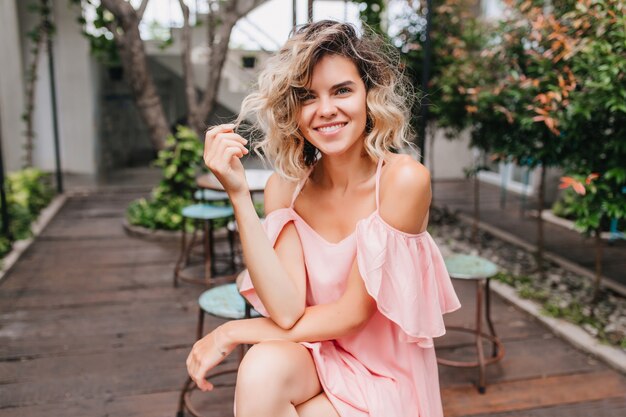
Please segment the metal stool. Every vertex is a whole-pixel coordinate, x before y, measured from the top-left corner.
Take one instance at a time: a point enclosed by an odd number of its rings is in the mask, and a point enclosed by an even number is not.
[[[203,292],[198,300],[199,310],[198,323],[196,337],[196,341],[203,337],[204,315],[209,314],[216,317],[224,319],[241,319],[245,318],[258,317],[259,313],[250,306],[240,294],[235,283],[231,283],[214,287]],[[191,395],[193,391],[197,389],[197,385],[188,377],[184,385],[179,398],[179,405],[176,417],[184,417],[186,411],[195,417],[202,417],[200,413],[195,409],[191,403]],[[239,365],[245,353],[245,346],[240,344],[238,358],[235,364],[229,366],[220,364],[207,375],[207,379],[214,378],[229,374],[236,373]],[[215,383],[214,388],[234,386],[231,384],[225,384]]]
[[[474,334],[477,352],[477,361],[456,361],[440,358],[436,359],[439,364],[456,367],[479,367],[478,391],[482,394],[486,392],[485,379],[485,367],[502,359],[505,352],[503,344],[497,336],[490,315],[490,291],[489,286],[490,278],[494,276],[498,270],[497,266],[491,262],[481,257],[468,255],[452,255],[444,258],[448,272],[453,279],[472,280],[476,282],[476,328],[470,328],[451,326],[447,329]],[[483,292],[485,297],[485,316],[489,329],[489,334],[482,332],[482,308]],[[492,342],[492,352],[491,357],[485,358],[483,350],[483,338]]]
[[[220,207],[207,204],[195,204],[183,208],[182,213],[183,218],[182,227],[181,250],[180,255],[175,267],[174,274],[174,286],[177,287],[179,280],[195,284],[210,286],[220,283],[225,283],[223,279],[213,277],[216,273],[215,266],[215,257],[213,227],[213,221],[220,219],[227,219],[235,215],[231,206],[222,206]],[[197,222],[203,222],[203,246],[204,278],[202,279],[183,274],[184,267],[187,267],[195,243],[197,228],[194,227],[194,231],[191,241],[187,243],[186,223],[188,219]],[[233,273],[235,269],[234,258],[234,234],[229,231],[228,236],[230,248],[230,267]],[[232,278],[228,280],[232,283]]]

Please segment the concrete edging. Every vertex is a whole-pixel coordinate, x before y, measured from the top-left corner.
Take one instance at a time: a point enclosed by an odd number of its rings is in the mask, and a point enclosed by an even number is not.
[[[21,240],[14,242],[12,250],[3,258],[2,267],[0,270],[0,284],[4,279],[5,277],[18,260],[45,228],[63,206],[67,200],[67,194],[60,194],[53,198],[53,199],[49,205],[41,211],[37,219],[32,223],[31,228],[33,236],[27,239]]]
[[[131,225],[125,217],[122,222],[122,225],[127,235],[133,237],[155,242],[170,242],[176,240],[180,240],[180,231],[154,230],[139,226]]]
[[[122,223],[122,225],[127,235],[132,237],[154,242],[166,242],[181,241],[181,231],[154,230],[139,226],[131,225],[125,217]],[[225,228],[221,228],[213,231],[215,238],[221,238],[226,236]]]
[[[573,221],[556,216],[550,209],[545,209],[541,211],[541,216],[544,221],[551,223],[576,232],[581,233],[575,226],[575,224]],[[611,232],[601,232],[601,239],[609,241],[611,237]],[[533,210],[532,215],[536,217],[537,215],[537,211]]]
[[[576,325],[565,320],[552,317],[542,314],[539,304],[530,300],[524,299],[517,295],[515,288],[503,283],[491,280],[490,288],[499,295],[534,317],[548,327],[553,333],[566,340],[576,347],[595,356],[614,368],[625,374],[626,374],[626,353],[618,348],[609,345],[603,344],[577,325]]]
[[[493,290],[508,301],[534,317],[548,327],[553,333],[566,340],[576,347],[593,355],[619,371],[626,374],[626,353],[619,348],[604,344],[578,326],[565,320],[547,316],[542,314],[540,305],[533,301],[521,298],[511,286],[492,280],[490,285]],[[536,251],[536,246],[523,241],[516,236],[479,221],[479,228],[505,241],[530,251]],[[594,274],[586,269],[552,253],[545,252],[544,257],[573,272],[592,278]],[[626,295],[626,289],[621,285],[605,279],[603,283],[608,287],[623,295]],[[462,213],[457,213],[458,218],[465,223],[472,224],[473,218]]]

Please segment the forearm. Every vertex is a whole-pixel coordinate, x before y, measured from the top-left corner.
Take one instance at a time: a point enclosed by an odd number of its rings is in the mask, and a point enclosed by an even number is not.
[[[227,343],[232,345],[243,344],[254,344],[271,340],[284,340],[296,342],[312,342],[335,339],[355,332],[365,324],[370,317],[358,316],[358,311],[348,309],[337,303],[307,307],[299,321],[290,329],[286,330],[275,324],[272,320],[264,317],[226,322],[220,329]]]
[[[284,327],[290,327],[302,314],[303,303],[294,282],[287,273],[266,234],[260,222],[249,193],[231,196],[246,265],[256,292],[266,308],[269,314],[276,322]]]

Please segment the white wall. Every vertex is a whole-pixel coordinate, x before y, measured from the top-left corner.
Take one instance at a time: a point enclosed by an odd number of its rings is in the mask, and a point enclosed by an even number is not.
[[[94,96],[96,91],[89,45],[88,41],[81,33],[81,28],[76,21],[78,10],[74,8],[69,8],[67,1],[54,1],[54,17],[57,31],[54,38],[55,70],[59,131],[61,146],[61,162],[63,171],[69,172],[94,174],[96,172],[95,143],[96,139],[95,106]],[[36,159],[38,165],[51,169],[54,165],[54,154],[41,146],[37,148]]]
[[[2,0],[0,4],[0,56],[4,57],[0,73],[0,117],[3,157],[6,172],[19,169],[21,165],[23,134],[25,126],[21,118],[24,107],[24,89],[23,70],[21,58],[17,9],[14,1]]]
[[[470,139],[467,131],[461,133],[457,138],[451,139],[446,138],[443,130],[435,130],[435,135],[434,150],[428,142],[425,155],[425,164],[431,171],[432,178],[437,180],[465,178],[464,169],[473,165],[472,151],[468,148]]]
[[[61,154],[61,169],[65,172],[88,174],[96,174],[95,145],[97,140],[95,119],[96,109],[96,79],[93,75],[93,71],[88,42],[83,36],[76,20],[78,9],[69,7],[66,1],[53,1],[53,17],[56,31],[53,37],[58,123]],[[35,91],[35,110],[33,115],[35,135],[33,157],[35,166],[48,171],[56,170],[55,161],[51,98],[47,51],[45,44],[38,65],[38,78]],[[32,45],[26,34],[38,20],[38,15],[27,9],[27,1],[3,0],[2,7],[18,9],[12,21],[18,30],[19,38],[9,40],[12,49],[19,49],[16,58],[8,60],[18,62],[20,67],[19,73],[22,78],[32,59],[30,51]],[[19,117],[11,119],[17,120],[20,127],[18,136],[13,135],[12,139],[15,143],[5,152],[5,161],[12,161],[7,170],[19,169],[22,160],[25,126]],[[24,104],[24,81],[16,89],[15,94],[9,96],[5,90],[1,92],[2,100],[11,100],[22,115]],[[4,23],[0,29],[3,34],[7,29]]]

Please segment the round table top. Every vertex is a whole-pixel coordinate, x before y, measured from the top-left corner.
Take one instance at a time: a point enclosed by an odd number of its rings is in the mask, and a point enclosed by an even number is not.
[[[235,283],[220,285],[205,291],[201,294],[198,300],[199,306],[207,313],[217,317],[228,319],[242,319],[245,315],[245,302],[243,298],[240,294]],[[258,317],[260,314],[251,308],[251,317]]]
[[[230,217],[234,215],[233,207],[227,206],[220,207],[207,204],[195,204],[193,205],[187,206],[182,209],[182,215],[188,218],[196,219],[201,220],[212,220],[226,217]]]
[[[249,189],[252,192],[257,192],[264,191],[267,182],[274,171],[266,169],[246,169],[245,174]],[[203,188],[220,191],[224,190],[222,185],[213,174],[209,173],[197,177],[196,182],[199,188]]]
[[[480,279],[489,278],[495,275],[498,271],[498,267],[493,263],[485,259],[478,256],[470,255],[454,254],[456,255],[445,256],[444,261],[451,278],[460,279]]]

